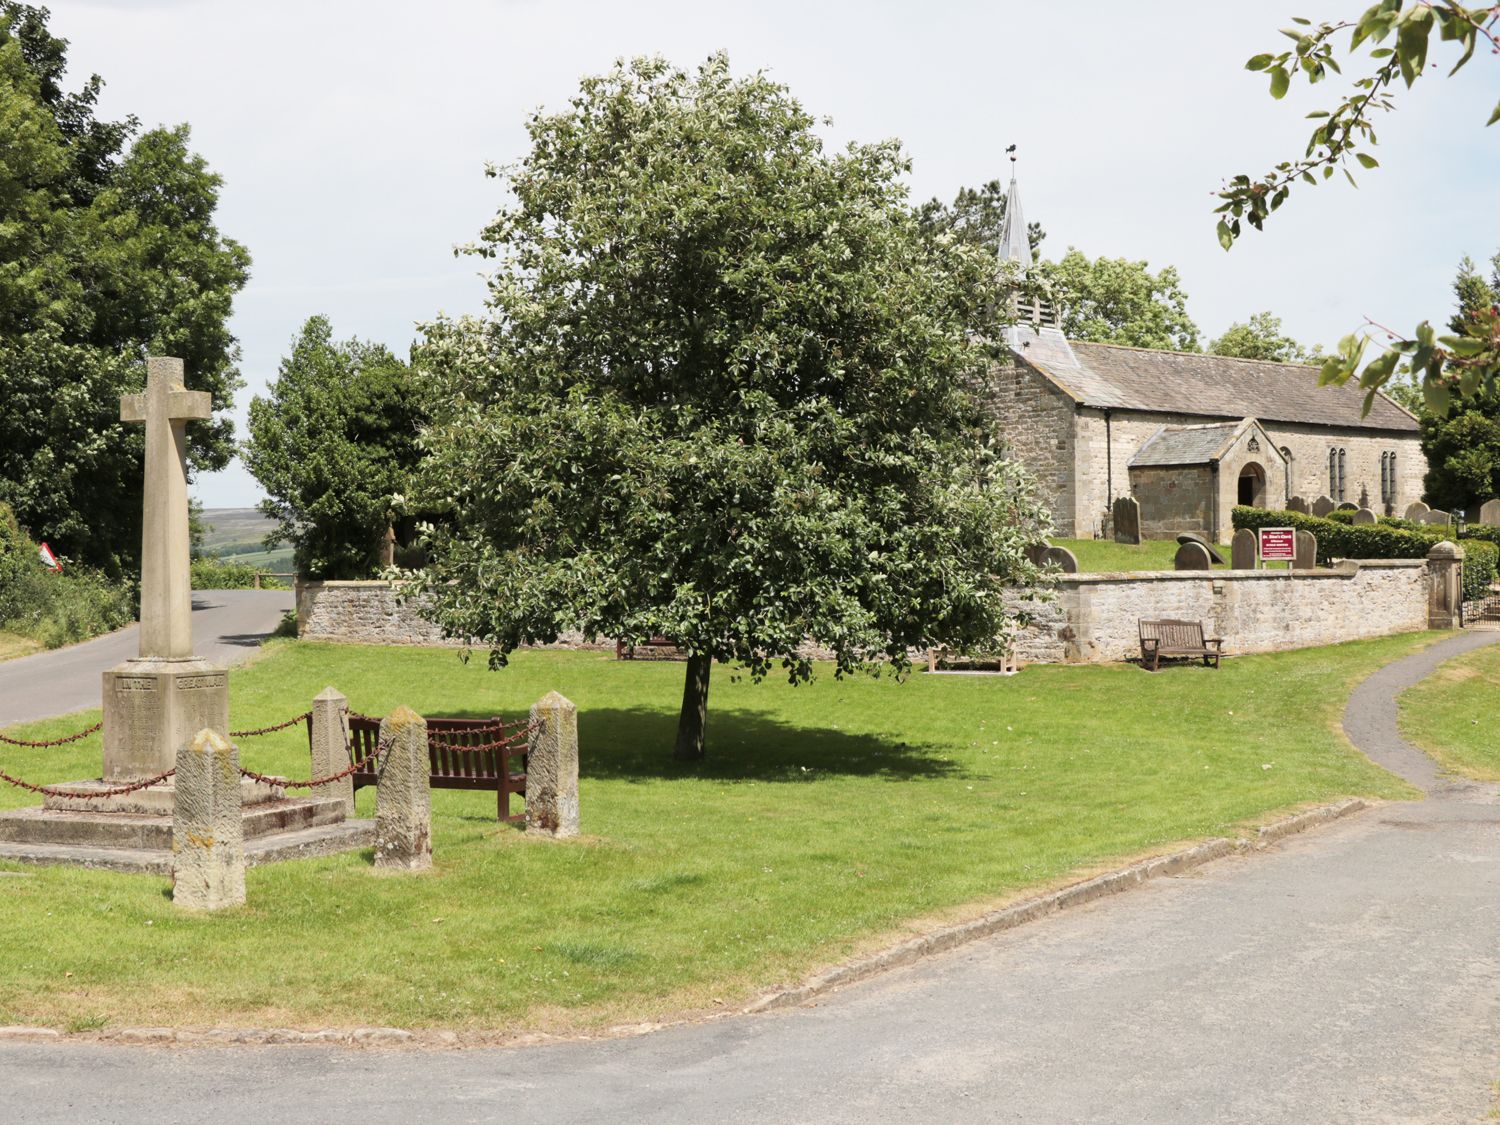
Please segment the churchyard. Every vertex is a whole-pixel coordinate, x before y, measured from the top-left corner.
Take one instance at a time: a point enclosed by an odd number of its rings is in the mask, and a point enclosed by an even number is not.
[[[1336,726],[1351,685],[1375,669],[1435,638],[1424,633],[1229,661],[1219,673],[1188,667],[1152,677],[1129,665],[1028,667],[1016,678],[929,675],[836,679],[827,665],[808,686],[724,678],[716,685],[707,759],[696,764],[669,758],[682,665],[621,661],[598,652],[520,652],[501,674],[442,650],[271,641],[263,655],[233,674],[231,727],[265,727],[302,710],[330,682],[359,710],[380,715],[403,703],[426,715],[518,718],[545,691],[560,690],[580,707],[582,835],[573,841],[538,840],[496,820],[493,794],[433,791],[433,869],[413,876],[379,877],[366,851],[250,869],[246,905],[202,915],[174,908],[162,877],[5,864],[6,910],[0,918],[0,1021],[87,1031],[125,1025],[454,1027],[479,1031],[569,1030],[735,1007],[767,988],[936,922],[970,916],[999,900],[1312,803],[1353,795],[1403,799],[1413,791],[1351,750]],[[56,750],[5,749],[5,761],[33,780],[59,782],[98,772],[98,735]],[[305,727],[240,741],[243,765],[305,777],[309,763]],[[4,732],[44,739],[79,729],[98,717],[85,713]],[[18,808],[31,799],[7,787],[0,806]],[[372,815],[374,794],[359,793],[359,817]]]

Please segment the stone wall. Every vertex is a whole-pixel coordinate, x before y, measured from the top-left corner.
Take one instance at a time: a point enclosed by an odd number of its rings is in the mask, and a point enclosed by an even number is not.
[[[1061,537],[1093,537],[1095,531],[1080,524],[1075,481],[1079,478],[1074,439],[1075,404],[1044,377],[1031,368],[1012,359],[994,365],[980,393],[991,409],[998,435],[1010,453],[1030,470],[1037,480],[1040,498],[1048,505],[1055,531]]]
[[[401,603],[391,582],[375,580],[297,582],[295,596],[299,639],[345,643],[463,647],[464,642],[445,637],[441,629],[423,614],[429,602],[419,597]],[[613,641],[589,642],[580,632],[562,634],[554,644],[529,647],[565,649],[614,650]]]
[[[1215,478],[1207,465],[1192,466],[1141,466],[1130,470],[1131,493],[1140,503],[1142,537],[1149,539],[1170,539],[1183,532],[1206,534],[1212,520]]]
[[[1340,568],[1289,572],[1285,571],[1152,572],[1063,575],[1051,603],[1032,602],[1018,595],[1013,604],[1036,611],[1038,619],[1017,638],[1016,651],[1021,660],[1040,662],[1101,662],[1135,658],[1139,653],[1138,621],[1142,618],[1201,619],[1207,635],[1224,637],[1226,653],[1248,653],[1300,648],[1428,628],[1429,565],[1423,560],[1370,560],[1344,563]]]

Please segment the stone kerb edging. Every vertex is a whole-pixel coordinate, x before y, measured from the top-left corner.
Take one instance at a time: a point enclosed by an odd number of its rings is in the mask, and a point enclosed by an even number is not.
[[[318,1045],[380,1047],[528,1046],[569,1041],[630,1038],[678,1026],[797,1006],[836,989],[1083,904],[1138,887],[1154,879],[1180,874],[1225,857],[1258,852],[1285,838],[1372,807],[1371,802],[1354,798],[1296,813],[1258,828],[1254,837],[1212,838],[1186,849],[1142,861],[988,913],[977,919],[945,927],[824,971],[798,984],[767,992],[744,1006],[689,1018],[615,1026],[600,1033],[569,1035],[538,1033],[469,1032],[383,1027],[313,1029],[127,1027],[96,1032],[66,1033],[46,1027],[0,1026],[0,1041],[99,1042],[127,1045],[170,1044],[189,1046],[238,1045]]]

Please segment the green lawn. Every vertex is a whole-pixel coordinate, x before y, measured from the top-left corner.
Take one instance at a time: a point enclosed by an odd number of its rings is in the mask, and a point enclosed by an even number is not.
[[[580,705],[583,840],[536,841],[496,824],[489,795],[434,792],[435,871],[416,877],[375,877],[364,854],[252,869],[247,907],[202,917],[175,911],[164,878],[24,867],[0,881],[0,1020],[79,1028],[104,1024],[389,1025],[568,1029],[728,1005],[924,923],[963,916],[1010,895],[1307,803],[1357,794],[1402,798],[1411,792],[1351,750],[1334,729],[1349,687],[1368,672],[1429,642],[1429,633],[1226,662],[1220,672],[1182,665],[1153,676],[1131,666],[1031,667],[1015,678],[946,676],[837,680],[826,667],[813,685],[753,684],[716,669],[711,699],[708,762],[686,767],[669,758],[683,666],[617,662],[603,654],[522,652],[500,673],[442,650],[382,649],[274,641],[264,658],[232,674],[233,726],[266,724],[302,710],[325,684],[340,686],[358,710],[380,714],[402,701],[428,714],[517,715],[555,688]],[[74,779],[97,772],[98,736],[70,749],[0,751],[5,768],[41,782]],[[306,775],[306,737],[293,731],[243,743],[245,765]],[[23,728],[35,737],[79,728],[88,714]],[[0,805],[34,803],[8,787]]]
[[[1175,553],[1180,545],[1174,540],[1147,540],[1138,545],[1118,543],[1111,540],[1051,539],[1052,544],[1070,549],[1078,560],[1080,572],[1090,573],[1128,571],[1173,570]],[[1219,552],[1228,560],[1228,548],[1223,546]]]
[[[1433,676],[1404,692],[1399,701],[1399,720],[1403,736],[1449,768],[1482,780],[1500,780],[1500,746],[1495,737],[1493,720],[1500,705],[1500,647],[1490,647],[1465,654],[1444,663]]]

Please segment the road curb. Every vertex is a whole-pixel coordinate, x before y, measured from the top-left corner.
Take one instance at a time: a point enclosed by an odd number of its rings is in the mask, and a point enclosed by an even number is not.
[[[1231,855],[1243,855],[1263,850],[1286,837],[1327,824],[1372,806],[1366,800],[1355,798],[1306,810],[1259,827],[1253,836],[1212,838],[1185,849],[1132,864],[895,945],[819,973],[797,985],[767,992],[743,1007],[712,1013],[708,1019],[770,1011],[806,1003],[834,990],[1078,906],[1137,887],[1154,879],[1177,875]],[[411,1030],[391,1027],[314,1029],[129,1027],[65,1034],[49,1027],[0,1026],[0,1041],[97,1042],[137,1045],[322,1045],[397,1048],[453,1048],[467,1046],[509,1046],[633,1037],[700,1020],[684,1019],[616,1026],[605,1032],[572,1036],[542,1034],[466,1033],[432,1029]]]
[[[764,994],[741,1009],[748,1014],[800,1005],[833,990],[1080,905],[1136,887],[1155,878],[1176,875],[1228,856],[1262,850],[1287,837],[1334,821],[1369,807],[1366,801],[1356,798],[1307,810],[1260,827],[1253,838],[1213,838],[1191,848],[1143,861],[983,915],[977,919],[943,928],[817,974],[801,984]]]

